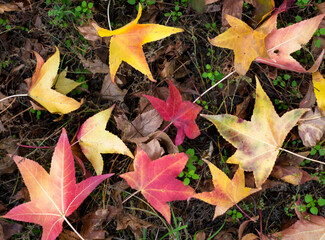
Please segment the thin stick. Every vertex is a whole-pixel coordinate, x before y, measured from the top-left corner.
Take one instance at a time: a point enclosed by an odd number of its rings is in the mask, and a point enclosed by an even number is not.
[[[107,8],[107,15],[108,23],[110,31],[112,31],[112,30],[110,22],[110,17],[109,12],[111,0],[109,0]]]
[[[313,162],[314,162],[325,165],[325,162],[323,162],[313,159],[306,157],[303,156],[295,153],[283,148],[279,148],[279,150],[281,150],[291,154],[298,157],[309,160]]]
[[[71,228],[77,235],[80,239],[85,240],[78,232],[72,225],[65,216],[64,214],[62,217]]]
[[[141,191],[139,190],[135,192],[125,199],[122,203],[123,204],[127,201],[132,197]]]
[[[4,101],[11,98],[18,97],[25,97],[29,95],[27,94],[15,94],[17,95],[13,95],[0,99],[0,102]]]
[[[20,144],[16,144],[20,147],[29,148],[33,148],[37,149],[35,148],[40,149],[47,149],[56,148],[53,146],[31,146]]]
[[[249,216],[241,209],[237,203],[235,204],[238,209],[249,219],[254,222],[256,222],[256,220],[255,220]]]
[[[237,71],[235,69],[234,71],[225,76],[225,77],[212,86],[204,92],[197,98],[193,101],[193,103],[197,102],[199,99],[212,89],[218,85],[229,77]]]

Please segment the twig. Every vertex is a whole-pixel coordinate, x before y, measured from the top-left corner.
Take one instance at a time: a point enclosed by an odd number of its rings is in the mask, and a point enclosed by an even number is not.
[[[29,95],[27,94],[15,94],[17,95],[13,95],[0,99],[0,102],[4,101],[11,98],[18,97],[25,97]]]
[[[71,228],[76,234],[80,239],[85,240],[78,232],[72,225],[64,215],[62,217]]]
[[[235,204],[238,209],[249,219],[253,222],[257,223],[256,222],[256,220],[255,220],[249,216],[241,209],[237,203]]]
[[[110,17],[109,12],[111,0],[108,1],[107,12],[107,16],[109,28],[110,31],[112,31],[110,20]]]
[[[139,190],[137,190],[137,191],[133,193],[122,202],[123,205],[126,201],[127,201],[132,197],[141,191]]]
[[[225,80],[237,71],[235,69],[234,71],[225,76],[225,77],[209,88],[198,97],[192,102],[194,103],[198,101],[198,100],[208,92],[218,85],[219,84]]]

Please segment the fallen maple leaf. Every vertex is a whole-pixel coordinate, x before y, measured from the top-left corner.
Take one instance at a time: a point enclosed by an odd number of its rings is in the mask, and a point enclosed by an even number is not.
[[[91,163],[96,171],[97,175],[101,174],[103,170],[103,159],[100,153],[120,153],[128,156],[133,158],[133,155],[127,147],[120,138],[110,132],[105,130],[108,120],[114,107],[114,105],[108,109],[100,112],[93,116],[87,119],[80,128],[79,132],[77,136],[78,140],[83,153]]]
[[[213,220],[217,217],[223,214],[230,208],[246,197],[262,189],[254,189],[245,187],[245,179],[244,172],[240,167],[236,172],[232,180],[229,179],[227,175],[209,161],[204,160],[208,165],[211,171],[214,188],[213,192],[206,192],[195,194],[193,197],[201,200],[213,205],[216,205],[215,212]]]
[[[315,72],[312,74],[314,89],[315,96],[317,100],[318,109],[319,108],[322,115],[325,116],[325,80],[321,74],[319,73],[321,72]]]
[[[64,220],[71,226],[67,219],[79,206],[88,195],[104,180],[114,174],[107,174],[88,178],[76,185],[74,162],[71,149],[65,129],[63,129],[62,133],[54,152],[52,159],[50,175],[36,162],[23,157],[12,156],[19,169],[30,194],[31,201],[20,205],[12,209],[5,215],[0,217],[16,220],[35,223],[41,225],[43,228],[42,240],[54,240],[62,232],[62,224]]]
[[[324,50],[320,55],[311,68],[312,69],[307,70],[300,65],[290,54],[300,49],[302,44],[306,44],[314,34],[318,27],[318,26],[325,15],[324,13],[313,18],[306,20],[300,22],[281,29],[274,29],[265,39],[265,47],[269,56],[270,57],[266,57],[261,55],[255,60],[258,62],[270,65],[281,69],[294,71],[299,72],[316,72],[323,58]]]
[[[237,72],[242,75],[245,75],[249,68],[252,61],[259,56],[268,57],[264,41],[265,37],[275,28],[276,20],[275,22],[276,16],[274,15],[269,19],[258,28],[255,31],[244,22],[237,18],[227,15],[225,17],[231,27],[225,32],[212,39],[209,39],[209,42],[214,46],[226,48],[234,50],[235,58],[234,64]]]
[[[202,108],[198,105],[189,101],[183,101],[180,93],[170,80],[169,85],[169,95],[166,102],[160,99],[147,95],[142,95],[147,98],[162,117],[165,121],[170,121],[174,124],[177,129],[177,135],[175,141],[175,145],[180,145],[184,141],[185,135],[191,139],[193,139],[200,135],[200,131],[195,121],[196,117],[202,109]]]
[[[142,45],[165,38],[173,34],[178,33],[183,31],[183,29],[164,26],[156,24],[137,24],[140,18],[142,13],[142,7],[139,3],[139,10],[136,19],[131,22],[123,27],[112,31],[102,28],[93,23],[93,25],[101,37],[108,37],[112,36],[110,43],[109,63],[110,69],[111,78],[113,82],[117,71],[122,61],[124,61],[139,71],[148,76],[151,81],[155,81],[151,73],[143,52]]]
[[[317,216],[310,214],[307,216],[297,212],[299,211],[295,209],[299,219],[298,221],[288,228],[283,230],[283,231],[276,233],[272,235],[272,239],[291,240],[304,240],[308,239],[315,240],[323,240],[325,235],[325,218],[321,216]]]
[[[277,178],[294,185],[299,185],[311,180],[316,180],[319,178],[315,177],[311,177],[307,172],[303,170],[301,166],[300,166],[304,159],[303,158],[292,155],[286,154],[282,154],[277,160],[272,172],[271,171],[271,176]],[[300,152],[299,155],[302,156],[307,157],[309,154],[309,152]]]
[[[81,104],[75,100],[62,94],[55,90],[51,89],[56,79],[57,73],[59,67],[60,59],[59,51],[56,47],[56,52],[44,63],[43,58],[39,54],[35,52],[37,63],[36,69],[34,74],[31,79],[27,80],[28,90],[28,95],[40,104],[50,112],[53,113],[65,114],[75,110],[79,108]]]
[[[134,164],[134,171],[119,175],[124,179],[125,179],[130,187],[139,191],[141,191],[144,196],[153,207],[163,215],[170,225],[171,217],[170,208],[167,203],[168,202],[176,200],[186,200],[194,194],[194,190],[190,187],[184,185],[184,183],[176,178],[182,171],[188,160],[188,156],[184,153],[170,154],[153,161],[148,157],[147,153],[138,147],[136,153]]]
[[[260,187],[271,173],[271,172],[280,149],[287,134],[296,124],[299,119],[308,109],[297,109],[286,113],[281,117],[279,117],[274,108],[271,101],[263,90],[257,78],[256,81],[256,99],[253,114],[250,122],[229,114],[215,115],[201,115],[211,121],[216,126],[220,133],[225,139],[236,147],[238,151],[228,159],[227,163],[238,164],[246,171],[253,171],[255,179],[256,186]]]
[[[245,2],[253,5],[255,9],[254,8],[253,16],[254,14],[253,19],[258,23],[265,18],[265,16],[271,12],[274,9],[275,5],[274,0],[245,0]]]
[[[55,84],[55,90],[65,95],[72,91],[74,89],[78,86],[84,83],[85,82],[77,82],[72,80],[68,78],[66,78],[67,70],[68,69],[64,69],[60,74],[58,74],[56,83]]]

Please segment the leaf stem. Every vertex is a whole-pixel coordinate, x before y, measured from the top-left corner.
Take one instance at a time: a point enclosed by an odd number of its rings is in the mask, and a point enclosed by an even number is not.
[[[110,17],[109,12],[111,0],[108,1],[107,12],[107,16],[109,28],[110,31],[112,31],[110,20]]]
[[[137,190],[137,191],[133,193],[122,202],[122,204],[123,204],[135,195],[141,191],[139,190]]]
[[[215,84],[209,88],[198,97],[192,102],[194,103],[198,101],[198,100],[208,92],[218,85],[229,77],[237,71],[235,69],[234,71],[230,73],[223,78]]]
[[[291,154],[298,157],[309,160],[313,162],[314,162],[325,165],[325,163],[317,160],[306,157],[303,156],[295,153],[283,148],[279,148],[279,150],[281,150]]]
[[[13,95],[0,99],[0,102],[4,101],[11,98],[18,97],[25,97],[29,95],[27,94],[15,94],[17,95]]]
[[[70,227],[76,234],[80,239],[85,240],[78,232],[72,225],[65,216],[64,214],[62,217]]]
[[[255,220],[249,216],[241,209],[237,203],[235,204],[238,209],[251,221],[255,223],[256,223],[256,220]]]

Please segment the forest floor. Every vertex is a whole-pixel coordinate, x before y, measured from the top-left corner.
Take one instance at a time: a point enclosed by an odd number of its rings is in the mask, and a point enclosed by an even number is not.
[[[6,11],[0,15],[0,99],[10,95],[27,93],[26,79],[32,77],[36,66],[35,50],[46,60],[55,52],[55,47],[59,48],[61,60],[60,70],[67,69],[67,77],[83,83],[68,95],[83,103],[79,109],[61,117],[44,110],[33,110],[30,97],[19,97],[0,103],[0,216],[14,207],[29,200],[28,192],[16,166],[6,154],[16,154],[39,162],[48,171],[53,151],[60,136],[62,128],[66,128],[70,141],[84,121],[95,114],[116,104],[106,129],[123,139],[123,132],[118,128],[120,116],[125,116],[130,122],[141,114],[154,108],[141,94],[152,95],[165,100],[168,96],[169,79],[179,89],[184,100],[192,101],[212,85],[234,70],[234,51],[212,46],[208,40],[225,31],[222,22],[223,1],[211,4],[205,13],[198,13],[190,7],[189,0],[169,1],[156,1],[143,0],[143,13],[139,23],[155,23],[168,26],[183,28],[184,32],[176,34],[162,40],[145,44],[143,49],[151,71],[157,82],[152,82],[145,76],[126,63],[122,63],[117,73],[116,85],[112,86],[107,70],[109,50],[106,40],[87,41],[77,28],[83,24],[87,24],[92,18],[100,26],[108,29],[107,16],[107,6],[110,1],[109,14],[112,29],[117,29],[132,21],[137,15],[137,8],[133,1],[117,0],[108,1],[98,0],[89,5],[90,1],[64,0],[14,0],[18,5],[18,11]],[[131,170],[133,160],[127,156],[116,154],[104,154],[104,173],[116,173],[110,179],[98,187],[69,218],[79,232],[93,234],[89,239],[238,239],[239,228],[248,218],[235,206],[225,214],[213,220],[215,206],[196,199],[171,202],[172,218],[171,225],[149,204],[140,192],[122,204],[123,200],[135,192],[118,176]],[[264,89],[280,116],[289,110],[298,108],[312,80],[311,75],[282,70],[254,62],[245,76],[234,74],[204,96],[197,102],[202,108],[201,114],[214,115],[228,113],[249,121],[253,112],[255,99],[255,76],[259,78]],[[304,160],[303,167],[307,174],[319,177],[297,186],[270,176],[260,191],[239,202],[238,206],[250,217],[259,217],[258,221],[249,223],[241,232],[269,235],[291,226],[297,219],[294,209],[298,200],[307,206],[305,211],[309,213],[311,206],[305,202],[305,196],[311,195],[314,202],[325,195],[325,172],[322,165]],[[198,192],[209,191],[213,189],[209,168],[199,160],[204,159],[210,161],[232,178],[238,166],[225,162],[237,150],[221,136],[213,124],[198,115],[196,122],[202,134],[194,139],[185,138],[178,150],[188,153],[195,171],[188,165],[183,171],[185,176],[178,178],[186,182]],[[38,224],[0,220],[0,224],[10,239],[41,239],[42,229]],[[291,9],[279,16],[278,24],[282,27],[316,16],[319,12],[312,1],[302,7],[297,6],[304,1],[297,1]],[[307,152],[311,158],[324,162],[324,143],[320,142],[314,147],[305,147],[299,137],[297,126],[288,135],[283,146],[293,152]],[[304,66],[311,66],[308,50],[312,48],[312,41],[295,58]],[[77,239],[68,225],[64,224],[59,239]],[[253,6],[244,4],[242,18],[246,23],[252,18]],[[174,141],[177,129],[171,126],[164,132]],[[246,186],[254,187],[253,174],[246,172]],[[174,145],[168,140],[161,143],[167,154]],[[77,183],[84,178],[82,169],[76,164]],[[133,153],[136,148],[136,144],[126,139],[125,143]],[[96,175],[89,162],[83,162],[89,174]],[[319,215],[325,217],[325,207],[316,205]],[[169,124],[165,120],[158,130],[162,130]],[[321,63],[320,72],[325,67]],[[277,8],[282,2],[276,2]],[[199,178],[193,177],[194,172]]]

